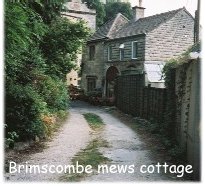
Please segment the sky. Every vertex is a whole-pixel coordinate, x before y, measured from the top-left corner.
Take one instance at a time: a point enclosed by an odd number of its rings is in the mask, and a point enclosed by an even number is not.
[[[152,15],[168,11],[184,7],[194,16],[195,12],[195,11],[197,8],[197,0],[142,0],[142,6],[147,9],[145,9],[145,15],[146,17]],[[134,6],[138,5],[138,0],[130,0],[132,6]]]

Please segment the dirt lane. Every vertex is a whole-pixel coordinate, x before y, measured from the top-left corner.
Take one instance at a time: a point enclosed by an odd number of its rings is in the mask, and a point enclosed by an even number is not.
[[[86,146],[89,141],[91,140],[90,135],[91,130],[83,116],[77,112],[73,112],[71,108],[71,110],[68,119],[55,137],[50,141],[46,143],[47,148],[42,151],[44,152],[37,153],[33,155],[28,159],[26,160],[29,164],[34,165],[38,165],[36,164],[43,165],[47,164],[50,165],[64,165],[71,164],[71,158],[79,151]],[[6,174],[6,180],[11,181],[24,181],[22,182],[29,181],[58,181],[60,174],[51,174],[53,173],[47,174],[27,174],[22,170],[22,174]]]
[[[106,111],[106,108],[92,106],[84,102],[79,101],[75,101],[71,103],[70,116],[59,132],[52,141],[45,143],[48,147],[42,152],[32,155],[30,159],[26,160],[31,164],[37,165],[35,164],[63,165],[72,164],[71,159],[81,150],[86,147],[88,143],[92,141],[93,137],[92,132],[82,114],[90,112],[99,115],[103,120],[105,124],[104,129],[97,134],[101,138],[106,140],[110,146],[106,147],[100,147],[99,150],[103,155],[111,160],[107,165],[135,165],[135,167],[139,167],[142,165],[148,165],[158,163],[152,156],[152,152],[148,146],[140,139],[138,134],[129,127],[123,122]],[[128,173],[122,174],[117,173],[113,174],[109,173],[105,174],[100,173],[85,177],[85,179],[80,181],[90,182],[95,181],[144,181],[176,181],[173,175],[157,174],[142,174],[139,170],[132,174]],[[6,176],[8,180],[13,181],[59,181],[62,175],[58,174],[26,174],[23,171],[21,174],[11,175],[7,174]]]
[[[94,107],[84,103],[80,102],[73,103],[73,110],[77,111],[83,114],[84,113],[91,112],[96,114],[100,116],[103,120],[106,125],[105,126],[104,130],[101,131],[100,136],[102,138],[109,142],[109,147],[99,149],[102,154],[106,157],[110,158],[112,161],[108,165],[130,165],[134,164],[136,168],[142,165],[148,165],[155,164],[158,162],[152,158],[152,152],[139,137],[138,134],[122,122],[117,118],[108,113],[105,108]],[[155,173],[151,174],[142,174],[138,170],[132,174],[128,173],[122,174],[117,173],[111,174],[113,173],[104,174],[102,173],[87,177],[84,181],[88,182],[93,181],[98,181],[102,182],[107,181],[107,182],[114,181],[121,181],[119,182],[126,181],[176,181],[175,176]]]

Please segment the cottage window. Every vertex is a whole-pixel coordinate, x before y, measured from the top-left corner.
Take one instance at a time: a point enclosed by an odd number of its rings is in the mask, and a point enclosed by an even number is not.
[[[87,90],[88,92],[93,91],[94,91],[94,90],[96,87],[96,78],[94,77],[91,77],[87,78]]]
[[[95,46],[93,45],[89,47],[89,60],[94,60],[95,58]]]
[[[112,46],[108,46],[108,61],[111,61],[112,59]]]
[[[120,54],[120,61],[123,61],[124,59],[124,44],[120,44],[119,50]]]
[[[133,42],[132,43],[132,59],[137,59],[138,55],[138,43],[139,42],[135,41]]]

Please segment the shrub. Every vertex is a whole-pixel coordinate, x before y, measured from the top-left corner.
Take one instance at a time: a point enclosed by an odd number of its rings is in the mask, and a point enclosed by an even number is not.
[[[47,112],[46,104],[38,93],[33,89],[31,85],[24,86],[20,85],[16,85],[12,84],[14,85],[8,87],[6,90],[6,123],[8,126],[6,129],[7,135],[9,131],[10,132],[14,131],[18,133],[19,135],[19,140],[23,140],[33,138],[34,138],[36,134],[38,136],[42,135],[44,127],[40,117],[43,112]]]
[[[60,17],[60,6],[64,0],[60,0],[55,6],[55,2],[49,4],[43,1],[33,2],[23,2],[5,1],[5,61],[5,96],[6,98],[5,121],[7,125],[6,134],[7,144],[12,144],[15,140],[24,141],[29,139],[33,139],[37,136],[45,136],[50,130],[49,126],[54,123],[58,112],[64,118],[63,111],[68,110],[68,94],[65,82],[66,73],[70,71],[73,66],[72,61],[75,60],[77,51],[82,45],[89,31],[82,22],[74,23]],[[46,10],[46,12],[40,10]],[[19,137],[17,140],[17,134]]]
[[[68,108],[69,99],[68,92],[66,85],[66,83],[61,80],[52,78],[46,75],[44,76],[42,76],[36,83],[36,89],[43,98],[44,100],[47,104],[47,106],[50,112],[56,112],[60,110],[67,110]]]

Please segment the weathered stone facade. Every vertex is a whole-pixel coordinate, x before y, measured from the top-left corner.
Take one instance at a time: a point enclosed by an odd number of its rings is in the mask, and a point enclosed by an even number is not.
[[[171,19],[154,30],[147,34],[146,39],[145,60],[148,61],[165,61],[178,56],[182,54],[184,52],[193,44],[194,40],[194,20],[192,16],[184,10],[179,12]]]
[[[65,11],[61,12],[61,16],[66,18],[70,20],[75,22],[77,21],[84,20],[87,24],[88,27],[94,32],[96,28],[96,10],[89,9],[81,0],[73,0],[70,2],[68,2],[63,5],[67,8],[66,9]],[[81,80],[81,79],[78,74],[79,74],[78,71],[74,70],[71,71],[71,72],[67,74],[67,84],[69,85],[73,84],[71,85],[77,86]],[[76,64],[79,69],[82,61],[82,53],[79,53],[77,56]]]
[[[104,48],[104,44],[101,42],[98,42],[94,43],[88,44],[84,51],[82,65],[82,80],[81,85],[87,93],[88,89],[87,88],[87,80],[89,77],[93,77],[96,78],[96,88],[101,88],[102,86],[102,82],[104,78],[104,62],[103,64],[104,58],[103,52]],[[95,47],[96,53],[95,51],[95,56],[94,60],[90,60],[89,57],[89,47],[91,46],[94,45]]]
[[[96,10],[90,9],[88,8],[86,4],[82,3],[82,1],[80,0],[73,0],[70,2],[68,2],[64,4],[67,10],[62,12],[61,11],[61,15],[71,20],[84,20],[87,24],[89,28],[91,28],[92,31],[95,31],[96,27]]]
[[[87,49],[85,50],[85,54],[83,58],[83,67],[82,88],[87,92],[87,77],[94,75],[96,79],[96,88],[102,87],[104,95],[106,95],[109,83],[113,84],[113,82],[107,78],[108,74],[107,73],[109,68],[114,66],[117,72],[118,70],[118,75],[128,70],[140,74],[145,74],[146,79],[146,73],[145,71],[144,64],[159,65],[163,64],[170,59],[178,56],[186,50],[193,44],[194,28],[194,19],[185,8],[180,9],[161,14],[143,18],[139,18],[136,22],[130,21],[122,21],[122,16],[117,15],[115,19],[107,23],[94,34],[87,43]],[[89,61],[87,57],[89,56],[89,46],[93,44],[96,48],[95,53],[95,57],[93,61]],[[158,82],[153,82],[153,85],[157,85],[154,87],[164,87],[161,80]],[[114,29],[118,22],[121,23],[121,27],[117,29]],[[123,59],[120,58],[122,48],[123,50]],[[132,57],[136,49],[137,57]],[[136,11],[138,9],[142,10],[142,8],[135,7]],[[159,72],[151,72],[154,75]],[[133,46],[137,43],[136,47]]]

